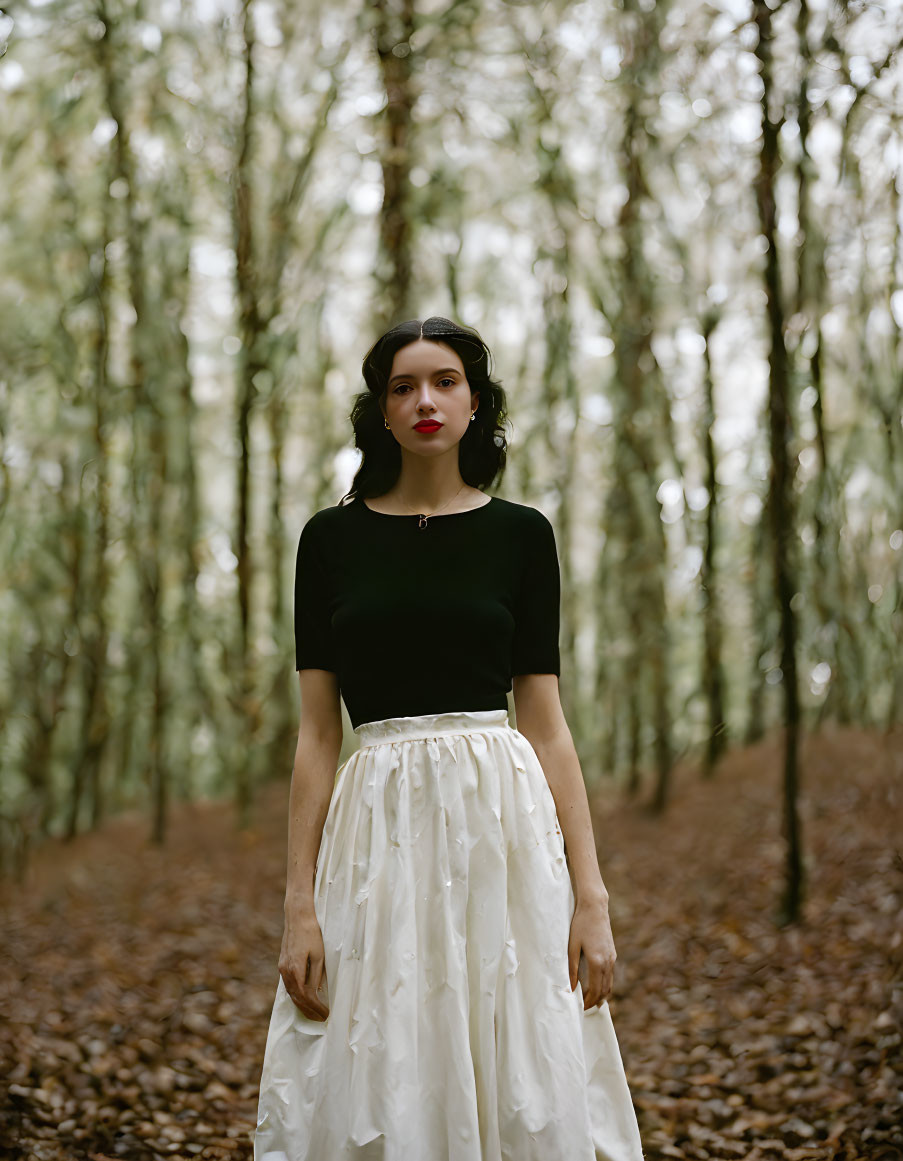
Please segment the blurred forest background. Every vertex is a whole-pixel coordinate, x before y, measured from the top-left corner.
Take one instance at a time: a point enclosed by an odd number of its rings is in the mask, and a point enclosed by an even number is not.
[[[224,809],[238,829],[223,863],[239,896],[238,868],[276,902],[254,953],[257,976],[251,1054],[242,1076],[222,1078],[215,1094],[184,1079],[212,1056],[148,1065],[142,1090],[172,1109],[173,1093],[206,1093],[207,1105],[239,1091],[248,1116],[275,981],[286,790],[297,732],[297,679],[293,667],[291,574],[300,527],[348,489],[358,453],[350,446],[352,397],[370,344],[388,325],[441,313],[480,330],[509,395],[510,463],[497,493],[542,508],[556,528],[562,572],[562,697],[601,828],[617,817],[636,845],[623,847],[624,949],[639,981],[649,967],[631,897],[660,937],[697,938],[715,913],[676,919],[699,884],[727,925],[728,959],[744,960],[753,938],[740,919],[746,890],[768,918],[755,954],[797,963],[828,953],[815,931],[783,945],[773,925],[801,919],[814,866],[810,918],[848,939],[847,975],[829,987],[866,1005],[856,1029],[803,986],[815,1045],[835,1044],[842,1026],[851,1036],[820,1121],[779,1100],[796,1127],[751,1122],[736,1130],[745,1152],[687,1134],[686,1123],[715,1129],[738,1121],[730,1094],[709,1091],[715,1112],[676,1113],[662,1078],[676,1076],[676,1042],[637,1081],[649,1156],[771,1156],[761,1140],[778,1139],[786,1156],[870,1156],[900,1128],[903,865],[892,819],[898,818],[903,714],[903,6],[845,0],[47,0],[0,9],[0,869],[9,884],[6,999],[10,1010],[62,971],[70,979],[76,930],[96,931],[106,891],[127,890],[128,902],[107,900],[105,956],[113,957],[110,923],[144,923],[137,898],[149,881],[171,885],[179,857],[216,859],[203,829]],[[132,1046],[136,1060],[103,1065],[123,1012],[84,1035],[84,1068],[57,1043],[76,1041],[65,1021],[18,1015],[11,1122],[85,1144],[86,1096],[46,1084],[47,1057],[99,1078],[133,1073],[153,1036]],[[93,1154],[229,1156],[148,1114],[129,1150],[104,1137]],[[635,1061],[668,1038],[615,1020]],[[112,958],[85,970],[80,1006],[101,972],[113,979]],[[659,971],[694,947],[658,945]],[[124,847],[90,847],[106,824]],[[202,1036],[208,1015],[190,1012],[189,1036]],[[774,1074],[735,1078],[733,1096]],[[254,879],[252,852],[277,862]],[[177,837],[190,818],[195,837],[180,854]],[[738,1008],[712,1019],[712,1028],[744,1019]],[[210,939],[225,938],[228,916],[211,921]],[[718,1073],[708,1057],[685,1074]],[[98,870],[88,875],[82,855],[95,850]]]

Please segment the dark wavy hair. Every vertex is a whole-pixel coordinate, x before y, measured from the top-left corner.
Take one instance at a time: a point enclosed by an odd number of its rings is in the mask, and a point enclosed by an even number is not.
[[[370,498],[382,495],[396,483],[401,469],[401,449],[392,432],[385,427],[382,407],[395,353],[409,343],[424,339],[447,345],[460,356],[471,391],[480,393],[476,416],[459,441],[459,471],[466,484],[483,489],[500,480],[504,471],[507,454],[505,426],[507,422],[507,402],[504,390],[491,376],[491,351],[475,329],[462,326],[440,316],[432,316],[424,321],[410,320],[400,323],[381,336],[364,357],[362,370],[367,389],[355,396],[350,416],[356,447],[362,452],[362,461],[341,504],[357,497]]]

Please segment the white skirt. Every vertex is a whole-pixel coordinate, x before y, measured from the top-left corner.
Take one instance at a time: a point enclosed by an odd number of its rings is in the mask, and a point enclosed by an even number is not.
[[[265,1047],[254,1148],[254,1161],[642,1161],[638,1127],[607,1002],[584,1013],[581,986],[570,989],[567,949],[574,897],[555,805],[538,757],[526,737],[509,725],[506,709],[391,718],[359,725],[360,748],[340,766],[324,826],[315,876],[315,912],[324,938],[326,983],[319,992],[330,1013],[326,1021],[310,1020],[296,1007],[279,978]]]

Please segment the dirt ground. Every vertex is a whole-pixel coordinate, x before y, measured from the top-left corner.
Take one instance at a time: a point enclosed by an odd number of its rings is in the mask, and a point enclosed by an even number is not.
[[[775,923],[783,866],[779,738],[731,754],[709,783],[688,766],[676,769],[672,803],[662,820],[606,785],[592,799],[618,957],[610,1006],[641,1127],[646,1158],[824,1161],[894,1161],[903,1157],[903,739],[831,727],[804,741],[802,781],[807,893],[803,922],[783,929]],[[250,1159],[258,1084],[281,942],[288,782],[264,789],[253,828],[237,834],[227,804],[179,805],[165,850],[149,846],[145,819],[125,816],[67,845],[54,841],[38,850],[24,884],[0,888],[0,1076],[0,1159]]]

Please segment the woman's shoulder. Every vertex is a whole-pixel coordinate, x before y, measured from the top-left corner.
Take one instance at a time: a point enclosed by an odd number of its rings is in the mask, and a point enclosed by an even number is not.
[[[527,531],[539,531],[552,527],[550,520],[540,509],[528,504],[497,497],[494,500],[498,508],[499,515]]]
[[[332,534],[336,534],[345,524],[352,508],[351,504],[346,502],[344,505],[340,503],[319,509],[308,517],[301,530],[302,536],[308,538],[312,537],[318,539],[323,538],[328,539]]]

